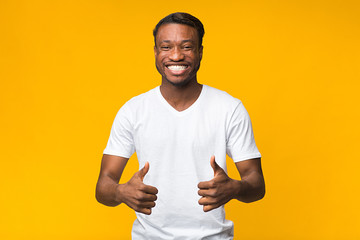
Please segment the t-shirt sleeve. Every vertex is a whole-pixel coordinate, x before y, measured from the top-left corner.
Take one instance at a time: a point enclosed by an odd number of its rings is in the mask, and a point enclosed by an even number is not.
[[[129,110],[127,105],[125,104],[118,112],[113,123],[107,145],[103,153],[104,154],[114,155],[127,158],[130,158],[135,151],[135,147],[133,137],[133,124],[131,117],[131,113]]]
[[[251,121],[249,116],[246,110],[241,101],[240,101],[234,111],[231,117],[227,130],[227,149],[226,151],[229,157],[235,162],[262,157],[255,143],[252,127]]]

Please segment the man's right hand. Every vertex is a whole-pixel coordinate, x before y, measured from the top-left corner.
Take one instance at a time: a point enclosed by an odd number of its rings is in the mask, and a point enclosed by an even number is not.
[[[127,183],[118,185],[116,193],[117,197],[120,201],[124,203],[137,212],[142,213],[149,215],[151,214],[151,208],[155,207],[155,202],[157,199],[156,195],[158,192],[157,188],[144,184],[143,181],[144,176],[146,175],[149,169],[149,164],[150,163],[146,162],[144,167],[133,175],[133,176]]]

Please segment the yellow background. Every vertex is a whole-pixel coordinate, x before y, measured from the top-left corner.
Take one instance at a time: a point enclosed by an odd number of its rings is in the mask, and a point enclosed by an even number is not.
[[[135,218],[134,212],[124,205],[113,208],[100,205],[95,198],[95,187],[99,172],[102,152],[106,145],[112,123],[118,110],[127,100],[160,84],[160,75],[156,72],[154,63],[152,29],[161,18],[172,12],[185,11],[197,16],[205,25],[204,56],[198,78],[199,82],[224,90],[243,101],[252,119],[256,142],[263,156],[263,167],[267,190],[265,198],[259,202],[248,204],[232,201],[226,205],[227,217],[235,222],[235,239],[259,240],[334,239],[360,239],[359,148],[360,12],[360,1],[316,1],[306,0],[288,1],[284,0],[272,1],[128,1],[102,0],[76,1],[66,0],[50,1],[0,0],[0,106],[1,116],[0,239],[129,239],[132,223]],[[139,166],[134,156],[126,168],[122,181],[128,180]],[[240,177],[229,159],[229,175],[234,178]]]

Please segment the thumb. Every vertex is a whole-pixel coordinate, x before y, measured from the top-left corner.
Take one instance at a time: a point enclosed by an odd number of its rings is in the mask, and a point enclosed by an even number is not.
[[[217,164],[215,160],[215,156],[213,156],[215,155],[211,156],[210,160],[210,164],[214,171],[214,176],[215,176],[221,171],[223,171],[223,169]]]
[[[139,171],[140,177],[142,181],[143,179],[149,170],[149,162],[146,162],[143,168],[140,170]]]

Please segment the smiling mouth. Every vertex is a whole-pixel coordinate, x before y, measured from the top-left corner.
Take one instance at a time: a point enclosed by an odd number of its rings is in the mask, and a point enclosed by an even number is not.
[[[167,68],[173,71],[182,71],[186,69],[187,68],[189,67],[186,65],[170,65],[168,66],[167,67]]]

